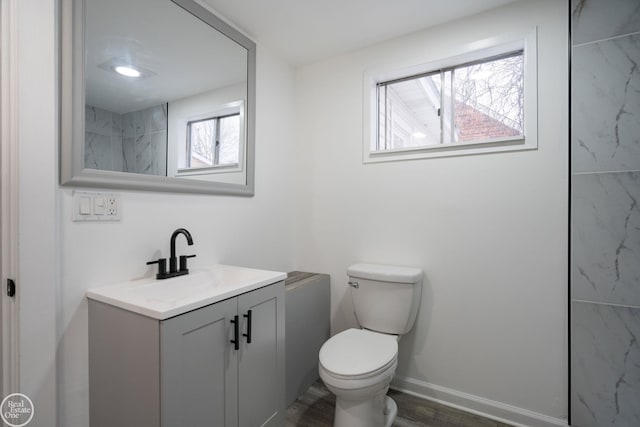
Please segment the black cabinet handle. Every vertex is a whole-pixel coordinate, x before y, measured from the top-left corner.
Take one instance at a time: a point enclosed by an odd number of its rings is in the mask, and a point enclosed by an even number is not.
[[[247,314],[243,315],[243,317],[247,318],[247,333],[242,335],[247,338],[247,344],[251,343],[252,327],[252,311],[248,310]]]
[[[239,316],[235,315],[233,320],[230,322],[234,324],[234,339],[230,341],[230,342],[234,344],[234,348],[235,350],[239,350]]]

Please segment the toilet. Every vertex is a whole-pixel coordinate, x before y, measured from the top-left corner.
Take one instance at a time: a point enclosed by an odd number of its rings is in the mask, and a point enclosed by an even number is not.
[[[386,395],[397,366],[398,344],[400,337],[410,331],[416,318],[421,297],[423,271],[418,268],[371,264],[354,264],[347,269],[354,310],[360,328],[348,329],[332,337],[321,347],[319,355],[319,374],[325,385],[336,397],[334,427],[390,427],[397,415],[397,407],[394,401]]]

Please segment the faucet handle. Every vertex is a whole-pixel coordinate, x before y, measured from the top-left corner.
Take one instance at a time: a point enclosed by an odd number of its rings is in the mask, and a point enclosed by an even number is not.
[[[196,255],[194,254],[192,255],[183,255],[179,256],[179,270],[180,272],[187,271],[188,273],[187,263],[187,259],[190,258],[196,257]]]
[[[158,274],[155,276],[158,278],[164,278],[166,275],[166,258],[159,258],[158,260],[152,261],[147,262],[146,265],[158,264]]]

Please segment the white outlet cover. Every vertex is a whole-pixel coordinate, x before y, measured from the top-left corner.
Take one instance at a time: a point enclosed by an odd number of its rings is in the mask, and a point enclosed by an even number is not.
[[[74,191],[73,196],[72,220],[75,222],[120,222],[122,215],[122,207],[120,195],[116,193],[93,192],[85,191]],[[87,205],[91,208],[87,211]]]

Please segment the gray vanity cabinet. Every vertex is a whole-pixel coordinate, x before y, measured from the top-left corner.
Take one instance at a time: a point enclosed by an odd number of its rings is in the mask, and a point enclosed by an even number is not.
[[[238,360],[234,347],[229,341],[229,321],[237,315],[238,298],[233,298],[160,322],[161,350],[161,384],[162,400],[162,426],[238,426],[238,386],[237,382]]]
[[[90,334],[90,404],[91,426],[182,427],[234,426],[247,427],[284,425],[285,416],[284,323],[284,284],[280,282],[168,319],[156,320],[98,302],[89,300]],[[233,342],[236,326],[230,321],[238,319],[238,350]],[[252,319],[249,332],[249,315]],[[124,315],[126,320],[117,320]]]
[[[265,288],[241,295],[238,299],[239,312],[243,317],[250,309],[252,314],[251,344],[247,344],[246,337],[242,337],[241,351],[239,353],[238,370],[239,426],[283,426],[285,422],[285,388],[286,374],[284,362],[285,356],[285,337],[283,333],[285,326],[285,299],[284,282],[281,282],[277,291]]]

